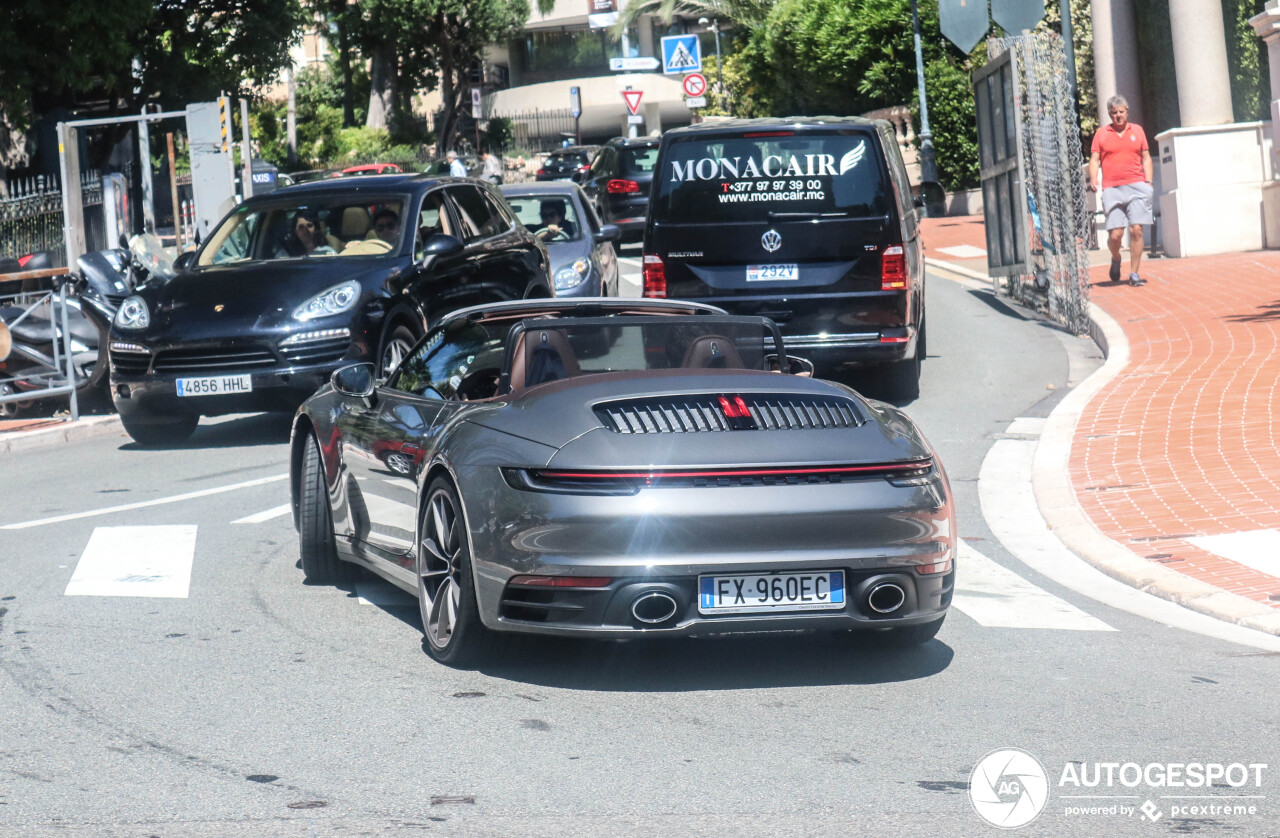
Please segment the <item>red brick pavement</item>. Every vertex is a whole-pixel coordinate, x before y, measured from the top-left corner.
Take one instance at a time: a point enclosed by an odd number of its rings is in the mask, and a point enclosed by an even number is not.
[[[1092,301],[1117,320],[1130,342],[1131,362],[1084,410],[1073,440],[1070,473],[1081,506],[1104,534],[1152,561],[1263,604],[1280,607],[1280,580],[1193,546],[1184,538],[1280,527],[1280,253],[1263,252],[1185,259],[1144,261],[1142,273],[1149,283],[1140,289],[1107,281],[1106,266],[1092,269]]]
[[[923,219],[922,228],[922,237],[926,257],[954,261],[966,261],[973,257],[964,257],[942,252],[941,248],[963,245],[985,249],[985,231],[983,215]]]

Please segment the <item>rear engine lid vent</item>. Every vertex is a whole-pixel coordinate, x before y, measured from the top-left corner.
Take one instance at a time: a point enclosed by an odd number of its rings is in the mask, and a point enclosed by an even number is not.
[[[708,394],[703,395],[623,400],[598,404],[594,409],[597,416],[608,429],[623,434],[718,432],[736,430],[802,430],[856,428],[866,421],[857,403],[847,399],[783,394]],[[746,416],[742,416],[742,405],[746,410]]]

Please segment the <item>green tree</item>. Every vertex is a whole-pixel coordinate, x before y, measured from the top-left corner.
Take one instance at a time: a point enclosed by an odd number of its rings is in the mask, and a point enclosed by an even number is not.
[[[621,11],[614,33],[618,36],[642,16],[652,15],[669,24],[677,15],[689,19],[709,18],[725,23],[731,22],[747,29],[763,27],[776,0],[631,0]]]

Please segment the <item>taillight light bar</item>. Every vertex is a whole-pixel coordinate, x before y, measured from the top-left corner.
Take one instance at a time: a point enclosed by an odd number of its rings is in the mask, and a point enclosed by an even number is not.
[[[665,274],[665,266],[661,257],[654,254],[643,254],[643,297],[650,298],[667,298],[667,282]]]
[[[881,275],[883,291],[896,290],[902,290],[907,288],[907,277],[905,251],[901,245],[894,245],[886,248],[881,255]]]
[[[927,472],[933,465],[932,458],[909,462],[847,466],[836,466],[673,470],[659,469],[640,471],[565,471],[550,469],[532,470],[539,477],[553,479],[582,480],[618,480],[637,479],[649,481],[667,478],[720,478],[774,476],[805,476],[835,474],[875,474],[887,477],[910,476]]]

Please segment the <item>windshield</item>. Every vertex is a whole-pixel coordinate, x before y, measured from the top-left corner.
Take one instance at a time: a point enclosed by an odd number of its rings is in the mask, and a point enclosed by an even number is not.
[[[619,155],[621,174],[625,176],[651,175],[657,162],[658,152],[658,146],[625,147],[620,149]]]
[[[398,251],[403,235],[402,220],[407,196],[369,197],[352,193],[348,195],[320,196],[298,196],[294,201],[242,205],[219,225],[200,252],[196,263],[201,266],[268,260],[320,257],[372,257]]]
[[[754,221],[769,220],[795,213],[795,217],[883,217],[889,213],[888,185],[883,177],[873,135],[860,131],[804,132],[765,131],[734,137],[687,137],[671,143],[665,153],[653,210],[656,219],[678,223]]]
[[[544,193],[506,196],[509,204],[522,224],[533,232],[541,240],[547,243],[577,241],[583,239],[583,228],[571,194],[567,193]]]

